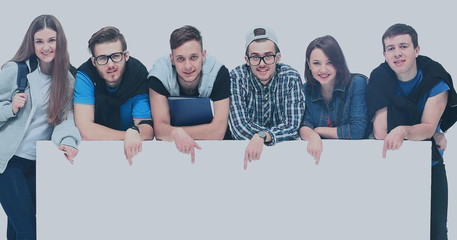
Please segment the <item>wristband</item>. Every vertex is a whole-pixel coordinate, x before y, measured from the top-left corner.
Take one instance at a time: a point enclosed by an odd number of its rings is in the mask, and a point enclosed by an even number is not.
[[[153,121],[151,120],[144,120],[140,121],[138,125],[145,124],[147,124],[151,126],[152,128],[153,126]]]
[[[140,130],[139,130],[138,126],[134,126],[136,125],[132,126],[129,128],[135,130],[140,134]]]

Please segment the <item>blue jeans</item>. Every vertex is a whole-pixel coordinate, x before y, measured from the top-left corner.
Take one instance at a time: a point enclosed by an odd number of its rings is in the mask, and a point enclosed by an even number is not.
[[[448,240],[447,231],[447,222],[448,200],[448,187],[445,166],[442,162],[440,162],[432,167],[431,196],[431,225],[430,240]]]
[[[8,218],[7,239],[10,240],[36,240],[36,162],[15,156],[13,156],[8,163],[7,167],[4,172],[0,176],[0,202]]]

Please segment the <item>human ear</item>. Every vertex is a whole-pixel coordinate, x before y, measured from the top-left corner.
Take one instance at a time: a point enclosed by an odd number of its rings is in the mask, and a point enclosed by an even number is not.
[[[128,61],[129,59],[129,52],[127,51],[124,53],[125,61]]]
[[[172,65],[175,65],[173,54],[170,54],[170,59],[172,63]]]
[[[417,46],[415,49],[416,54],[415,54],[416,56],[417,58],[420,52],[420,46]]]
[[[276,56],[276,63],[279,63],[281,58],[281,54],[279,51]]]
[[[203,50],[202,53],[202,57],[203,63],[206,59],[206,50]]]

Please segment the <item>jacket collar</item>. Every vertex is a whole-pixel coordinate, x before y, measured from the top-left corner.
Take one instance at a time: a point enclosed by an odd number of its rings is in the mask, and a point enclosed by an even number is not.
[[[318,82],[318,85],[314,86],[311,86],[311,100],[312,102],[323,101],[323,98],[321,94],[321,86]],[[343,84],[338,84],[338,85],[334,87],[333,91],[332,96],[336,96],[340,95],[345,94],[346,88],[341,85]],[[341,94],[336,94],[339,92]]]

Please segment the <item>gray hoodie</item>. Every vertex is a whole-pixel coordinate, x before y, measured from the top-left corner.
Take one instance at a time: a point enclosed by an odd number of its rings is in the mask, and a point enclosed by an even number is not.
[[[159,79],[170,94],[172,96],[178,96],[180,95],[176,69],[173,65],[169,56],[165,56],[158,59],[154,64],[152,68],[149,73],[148,77],[153,76]],[[213,86],[219,71],[222,66],[222,64],[216,61],[214,57],[207,55],[202,67],[202,74],[198,89],[199,91],[200,97],[209,97],[212,91]]]
[[[17,91],[17,80],[18,68],[16,62],[8,62],[3,68],[0,73],[0,137],[1,141],[0,146],[0,173],[3,173],[7,166],[8,162],[15,153],[25,134],[36,108],[33,103],[35,96],[30,92],[35,93],[40,92],[35,90],[34,79],[38,78],[38,68],[27,75],[29,86],[25,91],[29,96],[24,107],[15,115],[12,113],[12,100]],[[79,132],[75,125],[72,107],[67,112],[66,119],[54,128],[50,139],[57,145],[67,145],[76,148],[81,140]],[[74,79],[69,72],[70,79],[73,85]]]

